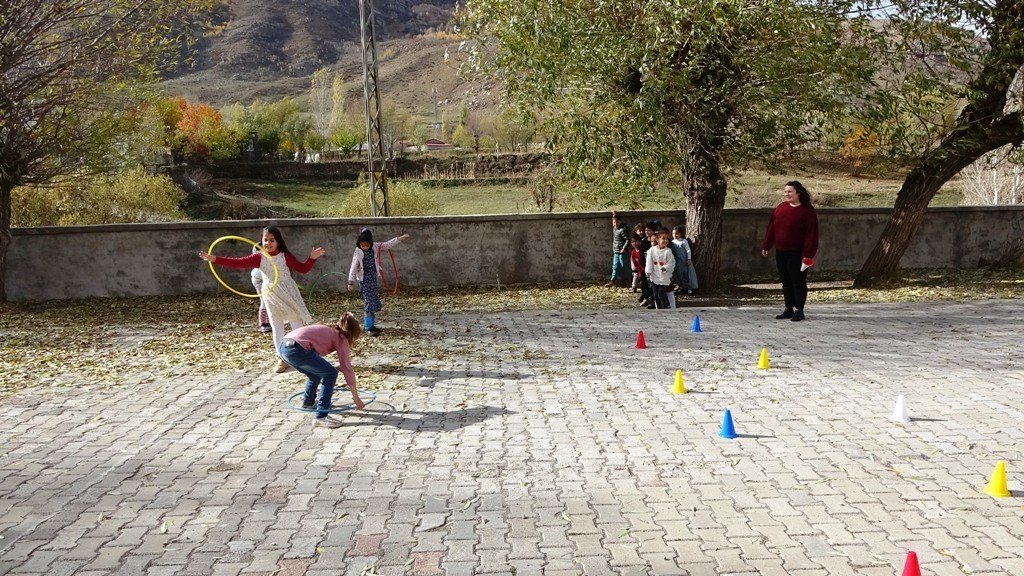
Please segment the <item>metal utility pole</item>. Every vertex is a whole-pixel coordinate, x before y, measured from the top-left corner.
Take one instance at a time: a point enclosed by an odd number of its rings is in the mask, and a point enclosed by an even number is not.
[[[378,88],[378,74],[375,45],[373,4],[373,0],[359,0],[363,70],[365,113],[366,118],[367,170],[370,193],[371,217],[389,216],[386,174],[386,153],[384,147],[381,110]]]

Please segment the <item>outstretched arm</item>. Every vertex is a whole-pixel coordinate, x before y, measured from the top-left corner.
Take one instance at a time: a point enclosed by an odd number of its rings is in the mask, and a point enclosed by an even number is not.
[[[322,256],[325,252],[323,248],[318,247],[311,250],[310,257],[304,262],[300,262],[289,252],[285,254],[286,263],[289,268],[301,274],[304,274],[310,271],[313,267],[317,259]]]
[[[259,252],[245,257],[237,258],[220,257],[201,251],[199,251],[199,257],[204,260],[224,267],[243,269],[250,269],[259,268],[262,256]]]
[[[410,235],[407,233],[382,243],[381,242],[380,249],[389,249],[406,240],[410,238]]]

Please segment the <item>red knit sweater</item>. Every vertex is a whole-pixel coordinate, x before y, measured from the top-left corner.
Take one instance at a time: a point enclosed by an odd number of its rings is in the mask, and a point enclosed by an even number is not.
[[[769,250],[774,246],[777,251],[801,251],[802,258],[814,259],[818,246],[818,222],[815,210],[811,205],[792,206],[787,202],[782,202],[777,206],[769,220],[762,245],[763,250]]]

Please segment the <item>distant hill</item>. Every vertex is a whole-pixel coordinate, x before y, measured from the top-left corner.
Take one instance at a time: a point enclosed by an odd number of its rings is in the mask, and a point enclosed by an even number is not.
[[[218,28],[196,46],[195,66],[164,83],[166,91],[211,103],[218,106],[237,101],[247,103],[257,98],[276,99],[288,95],[303,99],[308,90],[310,74],[325,65],[341,72],[353,97],[362,98],[362,72],[358,0],[229,0],[221,5]],[[428,116],[433,112],[432,89],[436,88],[440,101],[454,107],[466,102],[475,107],[493,105],[485,87],[472,86],[457,77],[454,65],[445,61],[444,53],[457,51],[459,41],[444,33],[451,28],[451,16],[457,0],[376,0],[374,4],[378,63],[381,96],[384,103]]]

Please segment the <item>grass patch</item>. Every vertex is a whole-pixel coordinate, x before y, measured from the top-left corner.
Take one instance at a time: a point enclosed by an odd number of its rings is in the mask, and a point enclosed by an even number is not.
[[[296,179],[273,180],[231,180],[218,180],[215,187],[236,194],[244,196],[267,208],[301,217],[321,217],[341,205],[355,186],[355,182],[341,181]]]
[[[808,187],[819,207],[846,207],[855,208],[878,207],[891,208],[903,181],[901,174],[856,177],[818,165],[819,170],[796,169],[781,175],[755,170],[738,171],[730,175],[726,207],[773,207],[782,200],[781,191],[787,181],[797,178]],[[216,182],[214,187],[234,196],[242,197],[271,213],[302,217],[327,217],[340,206],[357,183],[352,182],[305,179],[263,180],[223,179]],[[453,181],[429,180],[429,190],[441,201],[437,215],[516,214],[538,212],[531,200],[528,181],[524,179],[509,179],[503,182],[483,178],[479,183],[472,180]],[[645,202],[641,209],[652,210],[673,210],[685,208],[685,202],[677,184],[665,184],[659,197]],[[956,206],[962,203],[961,185],[955,178],[941,189],[932,202],[931,206]],[[202,219],[218,212],[214,206],[196,206],[189,210],[193,218]],[[603,210],[603,205],[578,205],[575,210]]]

